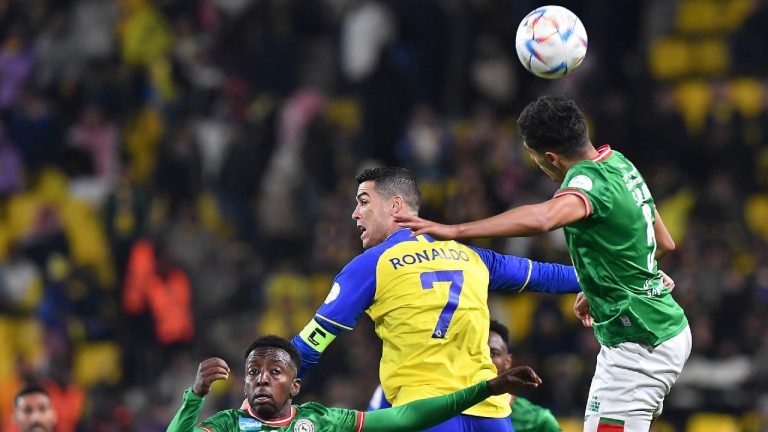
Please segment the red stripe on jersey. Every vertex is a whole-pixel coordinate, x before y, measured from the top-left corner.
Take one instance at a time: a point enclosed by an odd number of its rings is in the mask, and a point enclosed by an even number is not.
[[[597,432],[623,432],[624,430],[624,426],[625,425],[621,424],[599,423],[598,425]]]
[[[358,411],[356,417],[355,432],[362,432],[365,419],[365,412],[361,411]]]
[[[213,430],[207,427],[203,426],[198,426],[198,428],[202,429],[208,432],[214,432]]]
[[[552,198],[555,198],[566,195],[574,195],[582,199],[585,205],[586,209],[586,213],[583,218],[585,218],[592,214],[592,207],[589,199],[585,193],[580,190],[574,189],[564,189],[557,192]]]
[[[591,160],[597,162],[602,161],[606,159],[611,156],[612,152],[610,145],[606,144],[597,149],[598,153],[598,155],[594,158]]]

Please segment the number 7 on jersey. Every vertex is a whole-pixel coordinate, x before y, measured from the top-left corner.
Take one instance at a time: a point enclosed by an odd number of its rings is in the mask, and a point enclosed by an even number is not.
[[[431,338],[436,338],[441,339],[445,337],[452,318],[457,308],[464,280],[464,275],[462,270],[450,270],[448,271],[441,271],[425,272],[420,274],[421,284],[423,289],[432,289],[435,282],[450,282],[448,300],[445,306],[442,310]]]

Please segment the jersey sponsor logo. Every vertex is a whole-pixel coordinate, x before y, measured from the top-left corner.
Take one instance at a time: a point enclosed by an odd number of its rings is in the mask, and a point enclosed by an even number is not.
[[[620,317],[620,319],[625,327],[629,327],[633,324],[632,323],[629,317],[625,315],[624,315]]]
[[[405,254],[398,258],[390,258],[389,261],[395,270],[399,268],[409,265],[438,260],[448,260],[469,262],[469,256],[465,251],[461,250],[437,248],[433,248],[410,254]]]
[[[577,188],[582,189],[587,191],[591,191],[593,187],[593,183],[591,179],[585,175],[577,175],[570,180],[568,184],[568,188]]]
[[[296,422],[294,428],[294,432],[314,432],[315,428],[312,422],[306,419],[301,419]]]
[[[242,431],[257,431],[262,429],[262,423],[255,419],[247,417],[239,416],[239,429]]]
[[[600,401],[599,396],[595,395],[588,401],[587,406],[587,410],[594,412],[599,412],[600,408]]]
[[[341,288],[339,283],[337,282],[336,281],[333,285],[324,302],[324,304],[328,304],[336,300],[340,294]]]

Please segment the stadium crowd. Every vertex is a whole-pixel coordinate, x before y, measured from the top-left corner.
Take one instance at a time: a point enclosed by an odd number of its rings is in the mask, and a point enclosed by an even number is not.
[[[361,248],[351,217],[357,172],[376,164],[407,166],[422,179],[423,216],[450,223],[477,219],[550,196],[556,188],[522,152],[514,121],[522,106],[542,93],[563,93],[575,98],[589,116],[595,144],[609,143],[634,161],[646,178],[679,248],[660,265],[676,282],[675,296],[690,320],[695,345],[687,367],[665,405],[667,426],[679,431],[696,412],[728,413],[745,430],[768,430],[768,154],[768,37],[765,26],[768,2],[732,0],[562,1],[584,21],[590,41],[586,62],[572,75],[552,82],[535,78],[518,65],[513,38],[521,17],[542,1],[452,0],[2,0],[0,6],[0,341],[0,431],[15,431],[10,419],[14,395],[29,379],[43,383],[58,413],[58,431],[164,431],[200,358],[216,355],[238,365],[242,349],[258,334],[296,335],[322,302],[334,274]],[[516,363],[530,365],[540,373],[545,385],[524,395],[562,418],[581,418],[598,343],[571,313],[572,299],[530,294],[490,299],[492,316],[511,327]],[[301,398],[339,407],[364,408],[377,382],[379,346],[368,321],[337,341],[306,381]],[[475,244],[543,261],[568,262],[561,233],[546,236]],[[733,25],[691,30],[680,24],[697,5],[705,3],[733,15]],[[673,72],[656,65],[704,52],[702,40],[721,48],[722,63],[707,71],[688,64]],[[241,405],[240,370],[234,369],[230,385],[214,386],[206,408],[212,412]],[[677,56],[665,57],[670,36],[684,41]]]

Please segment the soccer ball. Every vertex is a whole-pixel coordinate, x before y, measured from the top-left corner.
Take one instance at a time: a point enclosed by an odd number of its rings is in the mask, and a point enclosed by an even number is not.
[[[528,14],[519,25],[516,36],[516,49],[519,60],[528,71],[541,78],[552,79],[561,77],[571,72],[582,63],[587,51],[588,41],[586,30],[579,18],[569,10],[563,7],[550,5],[537,8]]]

